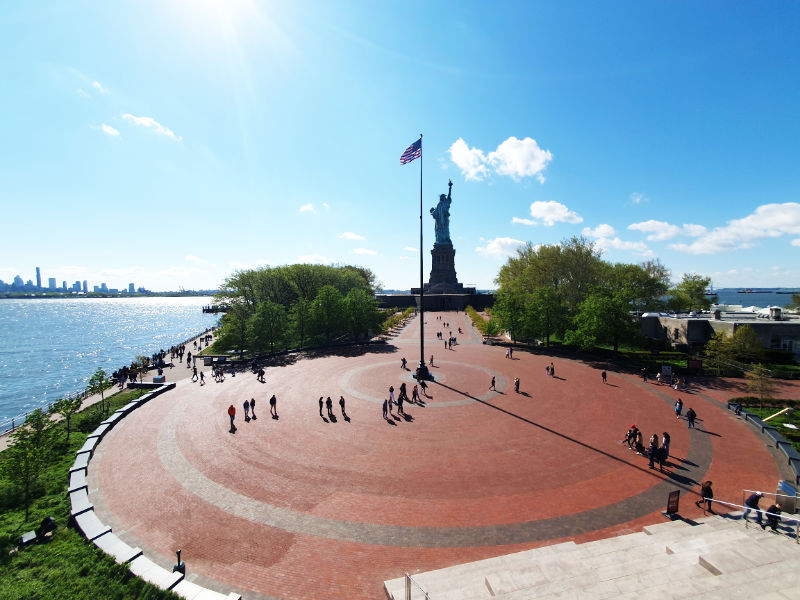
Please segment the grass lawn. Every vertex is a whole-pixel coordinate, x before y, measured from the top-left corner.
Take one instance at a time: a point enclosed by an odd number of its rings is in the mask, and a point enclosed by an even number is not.
[[[773,418],[768,423],[777,427],[779,432],[787,441],[791,442],[795,449],[800,453],[800,408],[792,412],[783,414]],[[762,410],[757,400],[754,404],[751,398],[741,400],[743,408],[748,412],[752,413],[762,419],[774,414],[789,405],[779,400],[769,400],[770,406],[765,406]],[[783,426],[786,424],[791,424],[798,428],[798,430]]]
[[[61,422],[53,427],[53,442],[47,467],[42,473],[33,489],[30,516],[26,522],[22,494],[0,475],[0,591],[0,600],[27,598],[69,599],[115,599],[132,598],[155,599],[179,598],[175,594],[163,591],[133,576],[126,567],[119,565],[83,537],[75,530],[67,527],[70,508],[67,492],[69,468],[74,461],[75,453],[83,444],[87,437],[106,416],[142,394],[142,390],[129,390],[111,395],[109,413],[102,414],[99,405],[90,406],[72,417],[70,440],[66,443],[66,426]],[[37,528],[43,518],[51,514],[59,525],[50,542],[15,550],[16,542],[23,533]],[[0,460],[6,460],[4,451],[0,456]]]

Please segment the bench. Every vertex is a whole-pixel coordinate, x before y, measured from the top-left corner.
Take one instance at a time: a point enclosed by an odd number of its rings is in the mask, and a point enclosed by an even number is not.
[[[86,479],[86,469],[81,469],[70,473],[69,482],[68,492],[73,492],[88,487]]]
[[[101,523],[93,509],[80,514],[74,517],[74,521],[86,538],[91,541],[111,531],[111,528]]]
[[[109,532],[100,536],[92,541],[95,545],[106,553],[114,557],[117,563],[121,564],[129,562],[142,555],[142,550],[137,547],[132,547],[125,543],[115,533]]]
[[[89,501],[87,488],[81,488],[81,489],[70,492],[69,495],[71,507],[70,513],[73,517],[93,509],[93,504]]]
[[[88,465],[91,454],[90,452],[79,452],[76,457],[76,459],[69,471],[71,473],[82,469],[84,470],[88,468]]]
[[[168,571],[144,556],[139,556],[131,561],[129,564],[130,571],[135,575],[153,584],[162,589],[169,590],[173,589],[184,577],[182,573]]]

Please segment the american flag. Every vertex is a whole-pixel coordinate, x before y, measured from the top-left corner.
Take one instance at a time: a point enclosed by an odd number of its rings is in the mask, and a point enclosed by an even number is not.
[[[420,139],[411,144],[402,154],[400,160],[401,165],[411,162],[416,159],[421,157],[422,147],[422,139]]]

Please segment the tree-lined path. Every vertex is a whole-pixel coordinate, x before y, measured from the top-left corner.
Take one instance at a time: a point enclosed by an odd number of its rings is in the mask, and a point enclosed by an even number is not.
[[[264,385],[248,372],[200,387],[187,381],[134,412],[106,436],[90,467],[90,494],[102,519],[127,541],[167,568],[174,563],[174,550],[182,548],[190,576],[216,590],[236,589],[250,598],[379,598],[385,579],[569,539],[582,541],[633,531],[660,520],[669,490],[682,489],[681,514],[696,517],[697,481],[712,478],[717,498],[740,501],[742,487],[773,489],[780,476],[775,459],[749,427],[718,406],[724,393],[718,389],[685,394],[609,370],[608,385],[602,385],[600,370],[580,362],[520,351],[506,359],[505,348],[483,345],[463,313],[426,313],[426,362],[434,354],[433,377],[424,406],[404,404],[408,417],[384,421],[380,408],[390,385],[413,387],[412,371],[400,369],[403,356],[411,369],[419,362],[419,324],[416,318],[387,345],[350,350],[267,369]],[[646,460],[619,443],[631,422],[646,434],[671,432],[671,459],[666,473],[649,470]],[[671,410],[678,394],[699,413],[701,428],[690,432]],[[332,397],[336,421],[320,418],[318,397]],[[257,420],[243,422],[242,401],[255,397]],[[226,410],[231,403],[237,408],[237,432],[231,435]],[[447,351],[436,332],[456,336],[459,343]],[[268,398],[276,394],[279,419],[270,419]],[[349,422],[343,419],[337,402],[344,395]],[[513,392],[514,377],[521,378],[520,394]],[[555,378],[544,372],[552,360]],[[488,390],[494,375],[497,391]]]

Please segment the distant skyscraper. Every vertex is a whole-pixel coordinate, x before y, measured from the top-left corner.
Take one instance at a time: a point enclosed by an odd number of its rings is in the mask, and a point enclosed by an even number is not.
[[[37,288],[41,288],[41,278],[40,269],[37,265],[36,270],[36,284]]]
[[[104,293],[108,292],[108,288],[106,283],[102,282],[100,287],[100,291]]]
[[[88,287],[87,280],[83,280],[83,284],[82,285],[84,294],[88,292]]]
[[[128,289],[128,293],[134,294],[133,293],[135,292],[135,288],[134,283],[129,283]]]
[[[56,290],[56,278],[52,277],[51,277],[49,278],[48,279],[48,289],[52,290]]]
[[[62,290],[66,292],[68,288],[67,287],[67,283],[64,279],[64,281],[62,281]]]
[[[12,286],[16,288],[22,288],[24,284],[23,280],[22,279],[19,275],[15,275]]]

